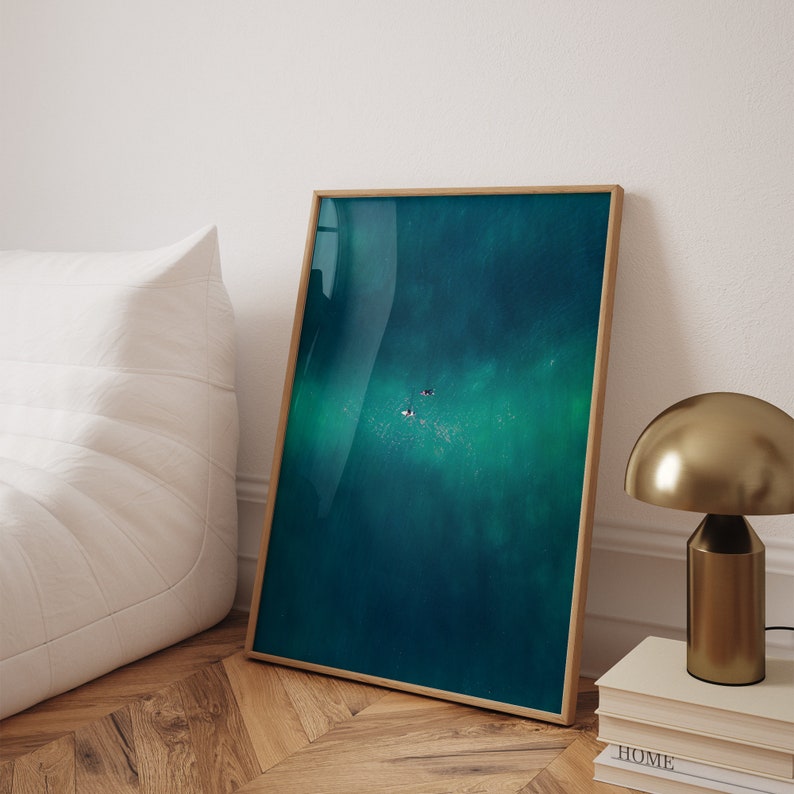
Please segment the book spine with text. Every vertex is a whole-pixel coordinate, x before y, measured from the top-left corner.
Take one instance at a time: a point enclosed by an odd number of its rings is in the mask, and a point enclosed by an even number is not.
[[[657,775],[692,783],[720,783],[769,794],[794,794],[794,780],[771,777],[720,766],[706,764],[644,748],[631,747],[624,745],[614,744],[608,746],[608,764],[625,769],[653,770]]]
[[[677,758],[717,766],[727,767],[746,772],[789,780],[794,778],[794,755],[771,748],[732,741],[706,734],[699,734],[691,731],[679,730],[649,722],[630,719],[606,713],[598,709],[599,740],[607,744],[622,745],[641,749],[646,748]]]
[[[754,794],[754,790],[746,788],[717,783],[691,778],[693,782],[689,782],[682,776],[675,779],[656,775],[650,770],[621,768],[601,761],[597,758],[594,762],[594,780],[652,794],[707,794],[711,792],[720,792],[724,794]],[[763,794],[763,792],[755,792],[755,794]]]

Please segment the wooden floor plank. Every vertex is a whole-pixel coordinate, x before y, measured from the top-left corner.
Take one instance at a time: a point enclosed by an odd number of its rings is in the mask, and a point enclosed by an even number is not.
[[[249,659],[242,653],[237,653],[226,659],[223,664],[262,771],[268,770],[308,744],[309,739],[274,666]]]
[[[239,794],[307,794],[307,790],[314,794],[337,794],[342,791],[351,794],[517,794],[527,780],[535,774],[535,769],[505,773],[492,773],[484,771],[480,776],[465,774],[461,776],[450,775],[432,780],[424,780],[415,783],[412,778],[408,778],[399,783],[373,784],[372,778],[361,784],[350,775],[338,778],[328,777],[316,777],[309,780],[312,789],[307,789],[299,777],[273,780],[266,774],[239,790]]]
[[[48,794],[53,791],[62,794],[75,794],[74,741],[72,736],[65,736],[46,744],[15,762],[12,790],[12,794]]]
[[[593,759],[603,749],[603,745],[598,742],[594,731],[586,730],[563,752],[528,785],[521,790],[521,794],[630,794],[633,790],[593,781]]]
[[[14,771],[14,762],[13,761],[0,765],[0,794],[12,794]]]
[[[181,699],[178,684],[173,684],[164,690],[144,697],[130,707],[142,794],[215,794],[204,789],[201,783],[189,725]]]
[[[206,791],[215,794],[231,794],[262,772],[235,698],[222,664],[216,663],[178,683],[190,729],[192,745],[198,764],[198,771]]]
[[[336,724],[347,720],[367,705],[378,700],[385,695],[387,690],[369,685],[286,667],[278,666],[277,671],[280,680],[293,706],[310,741],[314,741],[325,734]]]
[[[139,779],[130,708],[126,706],[115,712],[78,729],[74,735],[76,778],[76,789],[83,794],[106,794],[111,791],[115,794],[139,794]]]
[[[175,648],[169,649],[0,723],[0,764],[0,794],[185,794],[280,793],[309,794],[617,794],[629,791],[592,781],[592,760],[602,747],[596,739],[597,690],[592,681],[581,681],[575,725],[564,727],[250,659],[242,651],[246,622],[233,615],[231,621]]]
[[[243,788],[240,792],[311,792],[315,794],[370,794],[377,792],[517,791],[560,754],[576,736],[577,732],[519,718],[394,691],[351,719],[340,723],[308,747],[300,751]]]
[[[188,676],[207,664],[216,662],[242,649],[248,616],[240,612],[232,612],[215,627],[180,643],[125,666],[83,686],[50,699],[18,714],[0,721],[0,763],[13,759],[110,713],[141,696],[152,693],[175,681]]]

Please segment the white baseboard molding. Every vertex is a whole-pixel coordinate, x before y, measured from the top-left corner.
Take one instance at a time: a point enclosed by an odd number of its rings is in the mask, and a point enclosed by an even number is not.
[[[671,559],[685,559],[687,538],[695,528],[698,519],[694,513],[691,531],[683,531],[662,527],[644,527],[616,520],[596,521],[593,534],[593,548]],[[773,536],[765,539],[767,572],[785,575],[794,575],[794,537]]]
[[[258,475],[237,473],[236,481],[237,497],[238,501],[259,504],[265,504],[269,487],[269,478]]]
[[[688,533],[664,527],[644,527],[615,519],[597,520],[593,535],[593,547],[603,549],[670,559],[681,559],[684,555]],[[794,576],[794,538],[777,536],[765,539],[768,572]],[[266,503],[269,486],[269,477],[242,473],[237,475],[237,497],[240,502],[262,505]]]
[[[686,542],[691,532],[664,528],[639,528],[614,522],[598,524],[594,527],[582,659],[582,675],[599,676],[645,637],[651,635],[683,640],[686,636]],[[766,625],[794,625],[794,542],[788,538],[776,536],[766,539]],[[794,631],[767,632],[767,655],[794,658]]]
[[[618,520],[597,520],[593,536],[582,658],[582,674],[593,678],[600,675],[646,636],[651,635],[680,639],[685,639],[685,561],[688,532],[661,527],[641,527]],[[242,474],[237,477],[237,490],[240,507],[240,540],[238,556],[238,584],[234,607],[246,611],[250,608],[262,523],[269,484],[267,477]],[[765,539],[767,571],[767,624],[794,626],[794,539],[777,536]],[[769,632],[767,646],[769,655],[794,657],[794,632]]]
[[[236,593],[234,603],[234,609],[247,612],[250,610],[252,596],[257,564],[257,556],[252,554],[238,553],[238,579]]]
[[[597,678],[601,675],[646,637],[653,636],[686,641],[686,628],[680,626],[592,613],[588,611],[585,621],[582,650],[581,675],[586,677]],[[768,657],[785,658],[794,658],[794,636],[788,632],[767,632],[766,653]]]

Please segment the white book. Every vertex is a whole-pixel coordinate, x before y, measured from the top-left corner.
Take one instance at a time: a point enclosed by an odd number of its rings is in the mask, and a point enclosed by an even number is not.
[[[682,777],[673,779],[653,774],[646,770],[621,768],[601,761],[599,755],[594,762],[594,780],[614,785],[621,786],[652,794],[707,794],[707,792],[723,792],[723,794],[764,794],[751,789],[720,784],[694,778],[687,780]]]
[[[650,748],[673,756],[710,764],[735,768],[746,771],[789,779],[794,778],[794,754],[762,746],[732,741],[728,739],[638,720],[633,720],[605,713],[598,708],[598,739],[606,744],[619,744],[641,748]]]
[[[794,754],[794,659],[766,659],[766,676],[763,681],[749,686],[724,686],[697,680],[686,671],[686,642],[655,637],[648,637],[595,682],[599,689],[599,711],[625,718],[669,726],[676,729],[723,737],[732,741],[761,745]]]
[[[670,780],[693,785],[709,786],[716,791],[732,791],[734,787],[743,794],[749,791],[767,794],[794,794],[794,780],[785,780],[724,767],[705,764],[651,750],[620,745],[610,745],[597,758],[598,763],[617,769],[633,770],[655,777],[664,777]],[[725,789],[715,788],[717,784],[729,787]]]
[[[690,784],[676,780],[672,780],[652,776],[640,770],[624,769],[601,763],[597,759],[594,763],[594,780],[605,783],[628,788],[650,794],[705,794],[716,791],[711,785]],[[744,789],[741,794],[751,794],[750,790]]]

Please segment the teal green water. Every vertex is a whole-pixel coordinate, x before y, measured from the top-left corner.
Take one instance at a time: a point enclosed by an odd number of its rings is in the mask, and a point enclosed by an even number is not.
[[[557,713],[561,710],[610,194],[581,194],[323,199],[268,553],[255,648],[259,652]]]

